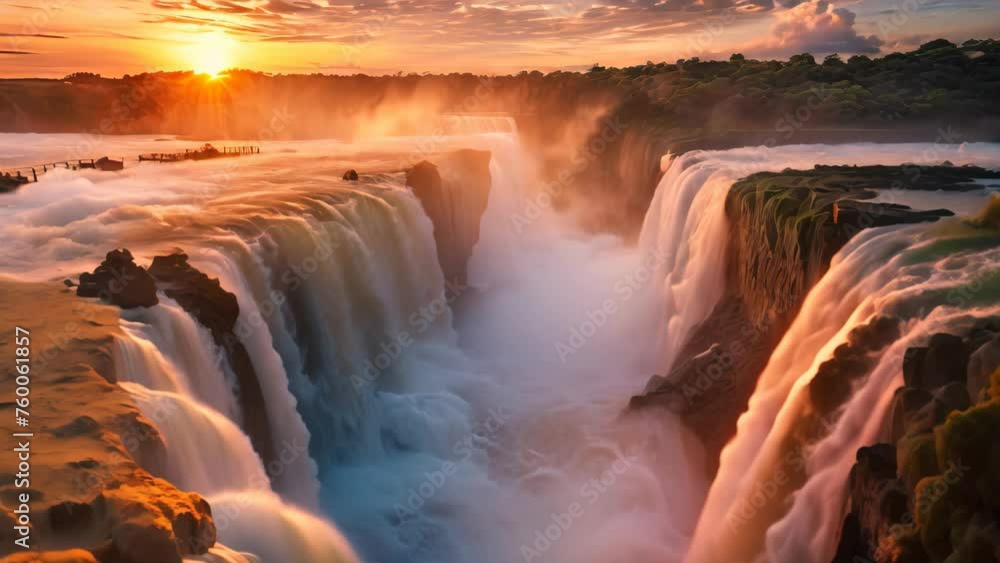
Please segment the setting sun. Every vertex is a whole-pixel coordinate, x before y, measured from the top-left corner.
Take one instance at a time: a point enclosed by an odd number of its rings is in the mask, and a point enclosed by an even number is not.
[[[223,32],[214,32],[202,35],[193,43],[189,45],[185,54],[195,72],[201,74],[205,74],[214,79],[218,78],[222,72],[233,65],[233,52],[235,48],[235,42]]]

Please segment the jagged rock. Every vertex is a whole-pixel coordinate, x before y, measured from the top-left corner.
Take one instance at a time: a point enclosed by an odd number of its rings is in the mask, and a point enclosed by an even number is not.
[[[359,175],[357,171],[352,169],[344,173],[343,180],[348,181],[359,181]]]
[[[95,297],[125,309],[157,305],[156,287],[153,278],[141,267],[135,264],[132,254],[126,249],[110,251],[104,260],[93,273],[84,273],[80,275],[77,295],[83,297]]]
[[[807,293],[826,271],[834,255],[857,233],[869,227],[937,220],[952,213],[947,210],[919,211],[903,206],[865,201],[876,197],[875,189],[891,184],[891,178],[903,175],[900,167],[818,167],[813,170],[754,174],[733,184],[726,197],[725,210],[731,228],[727,244],[725,293],[707,319],[692,331],[689,341],[684,344],[675,365],[665,367],[673,371],[687,359],[704,351],[712,343],[719,343],[729,358],[724,374],[705,391],[685,381],[670,379],[675,388],[663,390],[675,394],[686,389],[696,389],[695,402],[682,415],[684,422],[703,440],[709,471],[716,469],[720,450],[735,433],[737,417],[743,412],[770,355],[797,314]],[[821,410],[830,411],[851,389],[836,373],[866,371],[852,368],[850,348],[840,351],[847,355],[825,366],[812,391]],[[924,175],[918,184],[906,184],[906,189],[938,189],[938,184],[965,190],[965,175],[949,169]],[[632,400],[629,407],[641,407],[646,401]]]
[[[719,381],[726,376],[724,366],[726,362],[722,356],[723,352],[722,347],[717,343],[713,343],[708,349],[684,362],[665,377],[655,375],[650,378],[642,394],[634,396],[630,399],[629,408],[638,408],[654,405],[664,406],[676,413],[683,414],[690,411],[701,394],[699,390],[703,391],[714,385],[719,385],[720,390],[728,386],[725,380]]]
[[[480,220],[487,206],[491,185],[490,167],[491,155],[488,151],[460,150],[434,157],[435,164],[425,159],[406,171],[406,185],[412,188],[434,226],[434,236],[440,265],[446,279],[460,287],[465,286],[467,279],[467,264],[480,234]]]
[[[933,335],[926,347],[910,348],[905,355],[903,368],[904,380],[907,386],[929,390],[933,390],[952,382],[966,382],[969,356],[962,338],[949,334],[939,333]]]
[[[998,490],[1000,439],[996,429],[1000,424],[1000,400],[981,394],[978,404],[972,405],[966,373],[973,369],[986,369],[988,362],[974,367],[969,355],[994,343],[998,328],[995,317],[977,323],[966,336],[934,333],[926,347],[911,348],[904,359],[904,378],[908,386],[898,389],[893,400],[888,434],[895,445],[895,469],[887,462],[891,445],[881,444],[859,450],[857,463],[851,471],[850,492],[851,511],[842,530],[835,563],[845,563],[862,560],[884,563],[928,563],[942,561],[994,561],[1000,541],[992,541],[1000,525],[996,517],[1000,501],[991,491]],[[878,546],[878,552],[864,554],[864,546]],[[896,506],[908,507],[909,512],[898,512]],[[882,507],[881,514],[873,509],[874,502]]]
[[[181,251],[170,255],[154,257],[149,272],[167,296],[176,301],[203,326],[208,329],[215,342],[225,353],[239,384],[238,397],[244,417],[245,429],[253,445],[265,464],[275,459],[275,451],[272,442],[266,405],[258,378],[249,355],[243,343],[236,335],[236,326],[240,313],[238,301],[235,295],[222,288],[218,279],[209,277],[189,264],[187,255]]]

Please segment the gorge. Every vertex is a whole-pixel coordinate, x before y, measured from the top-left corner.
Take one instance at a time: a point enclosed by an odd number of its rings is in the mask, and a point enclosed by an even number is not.
[[[659,179],[637,236],[599,229],[591,219],[602,197],[586,190],[559,204],[542,176],[550,176],[511,118],[465,117],[450,134],[355,140],[272,141],[253,160],[134,166],[114,175],[56,170],[2,200],[4,316],[12,321],[37,308],[34,328],[54,351],[33,391],[54,410],[40,430],[53,451],[88,452],[71,459],[52,455],[35,462],[47,481],[90,484],[47,492],[33,523],[38,544],[52,561],[241,561],[586,562],[847,561],[856,554],[874,561],[921,561],[996,552],[995,513],[969,499],[995,482],[994,461],[972,458],[976,446],[956,438],[934,450],[933,435],[966,424],[983,448],[997,439],[976,425],[995,414],[1000,250],[996,200],[1000,146],[992,143],[808,144],[662,154]],[[945,525],[918,515],[919,531],[895,536],[888,531],[914,504],[917,492],[958,457],[973,464],[972,479],[945,496],[955,510],[968,505],[968,522]],[[60,133],[27,147],[21,134],[3,134],[0,143],[39,160],[80,140]],[[184,140],[136,136],[103,141],[119,151],[180,146]],[[643,170],[656,149],[616,153],[618,170]],[[867,504],[866,486],[905,506],[889,517]],[[922,449],[899,464],[883,445]]]

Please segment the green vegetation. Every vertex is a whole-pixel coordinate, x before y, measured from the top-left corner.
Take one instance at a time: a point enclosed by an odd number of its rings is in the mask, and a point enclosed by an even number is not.
[[[911,121],[946,115],[973,117],[997,116],[996,99],[1000,98],[1000,42],[970,40],[959,46],[939,38],[909,53],[894,53],[874,59],[864,56],[852,56],[846,62],[834,54],[818,64],[808,53],[791,57],[788,62],[751,60],[737,53],[727,61],[678,60],[676,64],[662,63],[616,69],[595,70],[589,74],[593,79],[627,85],[648,95],[651,101],[663,110],[663,117],[689,125],[734,127],[733,123],[764,123],[790,135],[805,120],[811,128],[822,124],[863,123],[883,125],[899,121]],[[775,125],[774,118],[784,119]]]
[[[81,71],[62,80],[0,80],[0,129],[20,131],[60,128],[73,131],[98,127],[102,119],[140,122],[116,125],[130,132],[161,132],[163,123],[175,127],[185,122],[173,120],[180,103],[200,109],[210,105],[226,109],[217,118],[227,131],[266,127],[274,108],[307,107],[316,115],[290,123],[279,136],[343,136],[343,125],[353,114],[385,104],[431,103],[442,111],[507,112],[547,122],[547,115],[566,117],[568,111],[598,106],[679,140],[703,138],[705,131],[768,131],[776,143],[785,142],[801,130],[861,128],[878,129],[934,124],[980,126],[992,132],[982,120],[1000,118],[1000,41],[970,40],[959,46],[939,38],[909,53],[892,53],[880,58],[831,56],[820,62],[806,52],[786,61],[749,59],[737,53],[725,61],[680,60],[617,68],[595,65],[587,72],[522,72],[516,75],[484,77],[471,74],[374,76],[274,75],[234,68],[224,80],[213,82],[189,72],[149,73],[112,79]]]

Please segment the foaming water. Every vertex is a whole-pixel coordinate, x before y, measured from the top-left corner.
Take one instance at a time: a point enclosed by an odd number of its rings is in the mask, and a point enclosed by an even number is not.
[[[195,265],[236,295],[241,309],[235,336],[245,344],[264,395],[272,441],[308,451],[280,467],[263,467],[239,426],[242,415],[233,397],[234,377],[210,335],[169,298],[149,309],[126,312],[115,362],[144,413],[168,407],[175,417],[158,424],[167,444],[170,479],[208,496],[223,544],[269,562],[394,561],[446,563],[531,561],[660,563],[684,560],[692,540],[691,559],[699,562],[737,543],[712,544],[710,518],[724,518],[742,489],[754,446],[767,453],[771,428],[791,387],[774,383],[773,403],[743,417],[737,442],[728,449],[699,526],[698,517],[708,490],[699,446],[672,414],[651,412],[622,416],[628,397],[640,390],[650,374],[668,369],[690,331],[708,316],[722,294],[728,229],[723,202],[733,180],[756,171],[818,164],[906,162],[926,149],[925,145],[822,146],[694,152],[669,160],[636,247],[613,236],[584,233],[550,209],[534,179],[534,164],[519,146],[512,120],[492,117],[457,129],[434,149],[490,149],[493,189],[469,270],[471,289],[446,285],[437,262],[432,226],[398,170],[428,155],[421,139],[399,137],[348,145],[329,141],[277,144],[251,160],[134,166],[117,175],[57,171],[11,197],[0,213],[0,232],[11,242],[1,250],[8,273],[37,280],[89,270],[111,246],[128,246],[142,263],[180,246]],[[803,312],[833,325],[815,333],[800,327],[802,345],[783,344],[790,368],[761,380],[784,380],[822,360],[852,324],[865,320],[850,305],[818,300]],[[802,554],[803,522],[825,526],[837,516],[819,510],[817,496],[782,523],[778,514],[766,550]],[[848,246],[825,282],[861,293],[857,275],[839,275],[853,252],[880,236],[926,237],[923,228],[868,232]],[[995,147],[972,145],[945,149],[939,158],[980,164],[994,157]],[[882,244],[857,270],[884,264],[916,239]],[[843,465],[848,446],[830,441],[828,457]],[[810,483],[818,494],[836,486],[836,475]],[[340,180],[346,167],[362,171],[359,184]],[[128,139],[122,147],[145,148],[150,140]],[[184,462],[204,450],[223,456]],[[878,398],[855,408],[885,408]],[[888,277],[866,284],[871,295]],[[244,556],[221,549],[219,560]],[[764,529],[755,537],[764,551]]]

